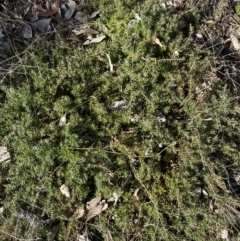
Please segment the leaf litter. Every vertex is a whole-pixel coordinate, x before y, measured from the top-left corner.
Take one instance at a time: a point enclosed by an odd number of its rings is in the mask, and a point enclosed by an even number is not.
[[[122,100],[120,101],[116,101],[111,104],[109,108],[112,110],[122,110],[127,108],[128,102],[126,100]]]
[[[65,114],[60,118],[58,126],[59,125],[61,127],[65,125],[66,125],[67,120],[66,119],[66,114]]]
[[[87,210],[89,210],[93,208],[99,204],[101,200],[101,197],[95,197],[97,198],[93,198],[91,201],[87,202],[86,207]]]
[[[8,153],[7,147],[3,146],[0,146],[0,163],[9,163],[11,161],[11,157],[9,151]]]
[[[88,45],[94,43],[99,43],[105,38],[107,37],[104,35],[94,38],[93,39],[90,35],[90,38],[88,40],[83,43],[83,45]]]
[[[87,219],[86,222],[87,222],[94,217],[100,214],[100,213],[108,208],[108,205],[105,200],[101,200],[101,197],[95,197],[97,198],[93,198],[91,201],[87,202],[86,207],[86,208],[88,211],[87,215]]]
[[[55,21],[59,18],[53,18],[53,15],[60,15],[62,21],[65,25],[65,27],[70,28],[75,35],[84,34],[99,34],[99,31],[92,29],[88,27],[87,23],[95,18],[99,15],[100,11],[98,10],[91,13],[87,13],[82,11],[78,11],[76,1],[72,0],[69,0],[66,2],[61,3],[61,1],[57,0],[56,5],[53,9],[50,5],[44,8],[40,6],[30,7],[30,4],[18,9],[19,11],[18,15],[19,15],[18,19],[21,19],[22,24],[16,24],[18,29],[20,39],[32,39],[40,36],[36,30],[40,31],[40,33],[50,33],[57,32],[57,28],[54,27],[59,21]],[[88,38],[84,45],[101,42],[106,36],[98,36],[100,37],[88,39]],[[5,37],[12,37],[9,34]],[[6,11],[8,10],[6,7]],[[16,36],[13,37],[16,38]]]
[[[120,196],[122,193],[119,195],[115,192],[113,192],[113,196],[106,201],[109,202],[114,202],[113,206],[115,207],[120,197]]]
[[[60,190],[63,195],[69,198],[70,198],[70,192],[68,186],[66,184],[62,184],[64,185],[61,185]]]
[[[132,18],[128,24],[128,27],[131,27],[135,24],[141,21],[141,17],[137,14],[139,13],[135,13],[134,18],[133,20]]]
[[[81,207],[79,207],[79,209],[78,207],[72,216],[73,219],[79,219],[84,216],[85,212],[85,209]]]

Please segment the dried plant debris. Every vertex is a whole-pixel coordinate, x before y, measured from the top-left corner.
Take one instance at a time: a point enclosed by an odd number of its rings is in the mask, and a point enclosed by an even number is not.
[[[73,219],[79,219],[84,216],[85,212],[85,209],[81,207],[79,207],[79,209],[78,207],[72,216]]]
[[[6,36],[2,33],[2,30],[0,30],[0,51],[2,51],[6,49],[7,49],[8,43]]]
[[[205,198],[208,198],[209,196],[206,190],[202,189],[202,193]]]
[[[138,189],[135,189],[133,196],[139,201],[138,193],[140,189],[141,188],[136,188]]]
[[[231,34],[230,37],[231,42],[233,46],[234,50],[239,51],[240,49],[240,43],[237,37],[233,34]]]
[[[51,241],[54,240],[54,239],[57,234],[59,230],[59,226],[54,226],[47,234],[47,241]]]
[[[41,31],[45,33],[52,31],[54,28],[52,24],[51,23],[52,19],[50,18],[48,19],[43,19],[30,23],[32,27],[34,27]]]
[[[59,125],[61,127],[66,125],[67,120],[66,119],[66,114],[65,114],[60,118],[58,126]]]
[[[237,194],[239,194],[240,192],[240,170],[236,169],[238,170],[229,170],[227,171],[228,179],[228,183],[227,181],[228,187],[229,189]]]
[[[55,26],[59,17],[56,18],[52,16],[60,12],[61,14],[61,18],[65,26],[75,30],[76,31],[72,31],[77,35],[84,33],[91,34],[98,34],[98,31],[83,27],[80,26],[79,30],[79,24],[88,22],[94,18],[99,15],[99,11],[96,11],[91,14],[81,11],[77,11],[77,6],[76,1],[72,0],[64,1],[56,0],[54,6],[51,7],[50,4],[46,4],[48,9],[43,10],[43,8],[39,6],[32,7],[31,10],[29,4],[23,7],[21,3],[19,9],[12,11],[8,11],[6,6],[6,11],[7,13],[11,12],[15,17],[13,18],[17,19],[21,19],[21,27],[19,26],[20,30],[14,35],[7,34],[7,36],[3,33],[3,37],[12,37],[16,38],[18,37],[21,39],[30,39],[36,36],[35,29],[39,30],[44,33],[56,31]],[[92,43],[97,43],[101,41],[101,36],[100,38],[88,40],[86,41],[85,45]],[[0,50],[1,48],[1,42],[5,42],[5,38],[0,37]],[[12,25],[15,26],[9,28],[16,29],[15,25],[19,25],[19,21]],[[5,26],[6,29],[6,23]]]
[[[135,12],[134,19],[131,19],[129,23],[128,22],[128,27],[131,27],[140,21],[141,21],[141,20],[140,16],[136,13]]]
[[[215,200],[211,198],[209,202],[209,208],[212,212],[214,210],[214,206]]]
[[[0,163],[9,163],[11,160],[10,154],[7,150],[7,147],[3,146],[0,146]]]
[[[155,38],[154,41],[158,46],[159,44],[159,47],[163,47],[163,46],[162,42],[158,39],[160,38]]]
[[[208,195],[207,191],[200,187],[196,189],[195,194],[197,199],[199,199],[199,198],[203,197],[208,199],[209,195]]]
[[[79,219],[86,215],[86,222],[87,222],[94,217],[99,215],[102,212],[108,208],[108,205],[105,200],[102,200],[101,196],[94,198],[88,202],[86,204],[85,209],[83,206],[77,207],[74,213],[70,212],[69,210],[64,212],[64,215],[69,219]],[[65,184],[63,185],[62,185],[60,189],[64,196],[70,197],[70,194],[67,186]],[[119,197],[115,197],[115,202],[117,202],[118,198]]]
[[[88,22],[91,18],[90,14],[83,12],[79,11],[75,14],[74,19],[77,20],[82,23]]]
[[[98,197],[91,200],[92,201],[87,202],[86,208],[88,211],[87,215],[87,219],[86,222],[87,222],[94,217],[100,214],[100,213],[108,208],[108,205],[105,200],[101,200],[101,197]]]
[[[78,235],[77,237],[77,241],[90,241],[92,240],[88,239],[88,237],[83,235]]]
[[[113,206],[115,207],[120,197],[120,195],[119,195],[115,192],[113,192],[113,197],[112,197],[106,201],[109,202],[114,202]]]
[[[67,185],[63,184],[62,186],[61,184],[60,190],[63,195],[69,198],[70,198],[70,193],[69,189]]]
[[[36,215],[27,211],[23,210],[22,210],[18,212],[13,215],[20,219],[27,220],[29,223],[30,227],[33,227],[34,228],[46,222],[41,219]]]
[[[99,14],[99,11],[96,11],[91,14],[91,15],[87,13],[80,11],[79,11],[74,15],[74,19],[79,21],[80,23],[84,23],[89,21],[94,18]]]
[[[196,42],[199,43],[203,43],[204,41],[203,35],[198,33],[197,35],[196,33]]]
[[[160,111],[156,110],[154,114],[160,122],[164,122],[162,123],[166,122],[166,118],[165,115],[163,115]]]
[[[90,28],[89,27],[87,24],[82,24],[73,30],[72,31],[75,35],[86,34],[84,33],[89,34],[99,34],[99,32]]]
[[[227,229],[223,229],[222,231],[221,229],[220,236],[222,240],[230,241],[229,233]]]
[[[126,100],[122,100],[120,101],[116,101],[111,104],[109,108],[112,110],[122,110],[127,108],[128,102]]]
[[[100,204],[101,201],[101,197],[95,197],[97,198],[93,198],[91,201],[87,202],[86,206],[86,210],[89,210]]]
[[[105,38],[107,37],[104,35],[103,35],[95,38],[93,38],[90,36],[88,40],[83,43],[83,45],[88,45],[94,43],[99,43]]]
[[[114,72],[113,67],[113,65],[109,54],[106,54],[107,58],[109,63],[110,73],[113,73]]]
[[[64,3],[61,4],[61,15],[64,21],[65,20],[69,20],[73,15],[76,9],[76,2],[72,0],[68,0],[68,2]]]

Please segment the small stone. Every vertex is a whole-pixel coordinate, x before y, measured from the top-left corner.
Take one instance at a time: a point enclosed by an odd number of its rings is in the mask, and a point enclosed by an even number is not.
[[[26,39],[29,39],[33,37],[33,33],[32,28],[29,24],[25,24],[22,29],[20,33],[21,36]]]

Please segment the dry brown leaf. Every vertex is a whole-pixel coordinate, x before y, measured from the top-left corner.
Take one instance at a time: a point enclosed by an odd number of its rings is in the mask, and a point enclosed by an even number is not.
[[[100,213],[108,208],[108,204],[104,201],[106,200],[98,201],[100,200],[99,197],[97,198],[95,198],[90,201],[91,203],[92,201],[91,205],[91,209],[90,207],[88,214],[87,215],[87,220],[86,220],[87,222],[92,218],[100,214]]]
[[[214,214],[217,214],[218,215],[220,211],[219,209],[214,209]]]
[[[59,122],[59,126],[62,127],[62,126],[66,125],[66,114],[65,114],[60,118]]]
[[[77,207],[77,209],[72,216],[72,218],[77,219],[81,218],[85,213],[85,212],[84,208],[79,207],[78,209]]]
[[[98,206],[93,207],[95,208],[90,209],[87,215],[87,220],[85,221],[88,221],[92,218],[98,215],[102,212],[102,205],[98,205]]]
[[[78,234],[77,237],[77,241],[90,241],[87,236],[81,235]]]
[[[122,101],[116,101],[112,103],[111,104],[109,108],[112,110],[119,110],[126,109],[128,104],[129,103],[125,100],[120,100]]]
[[[207,197],[208,199],[208,194],[206,190],[202,189],[202,193],[206,199]]]
[[[86,34],[98,34],[99,32],[95,30],[88,28],[81,28],[77,30],[77,29],[72,30],[73,33],[77,35],[88,33]]]
[[[240,43],[238,39],[235,35],[231,34],[230,37],[231,42],[235,50],[238,51],[240,50]]]
[[[7,151],[7,147],[3,146],[0,146],[0,163],[7,163],[11,161],[10,153]]]
[[[93,198],[91,201],[87,202],[86,207],[87,210],[89,210],[99,205],[101,200],[101,197],[95,197],[97,198]]]
[[[230,240],[229,235],[229,233],[227,229],[223,229],[220,233],[220,235],[222,240],[226,240],[229,241]]]
[[[73,33],[77,35],[83,34],[86,33],[85,29],[78,29],[80,30],[75,29],[71,31],[73,32]]]
[[[61,193],[67,197],[70,198],[70,194],[69,189],[67,185],[63,184],[60,188]]]
[[[103,36],[100,36],[96,38],[92,38],[91,40],[87,40],[87,41],[82,44],[84,45],[88,45],[94,43],[99,43],[100,42],[105,38],[107,37],[105,35],[101,35]]]
[[[91,14],[91,18],[95,18],[98,14],[99,16],[100,11],[98,11],[100,10],[96,11]]]
[[[138,195],[138,193],[140,189],[138,187],[134,192],[133,196],[135,196],[137,200],[139,200]]]
[[[154,41],[158,46],[159,44],[159,47],[162,47],[163,45],[157,37]]]
[[[102,205],[104,205],[102,207],[102,211],[104,211],[108,208],[108,204],[104,202]]]

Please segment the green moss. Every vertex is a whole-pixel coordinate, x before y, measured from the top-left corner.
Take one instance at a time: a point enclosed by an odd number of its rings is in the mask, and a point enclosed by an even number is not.
[[[240,15],[240,4],[236,4],[235,9],[237,15]]]

